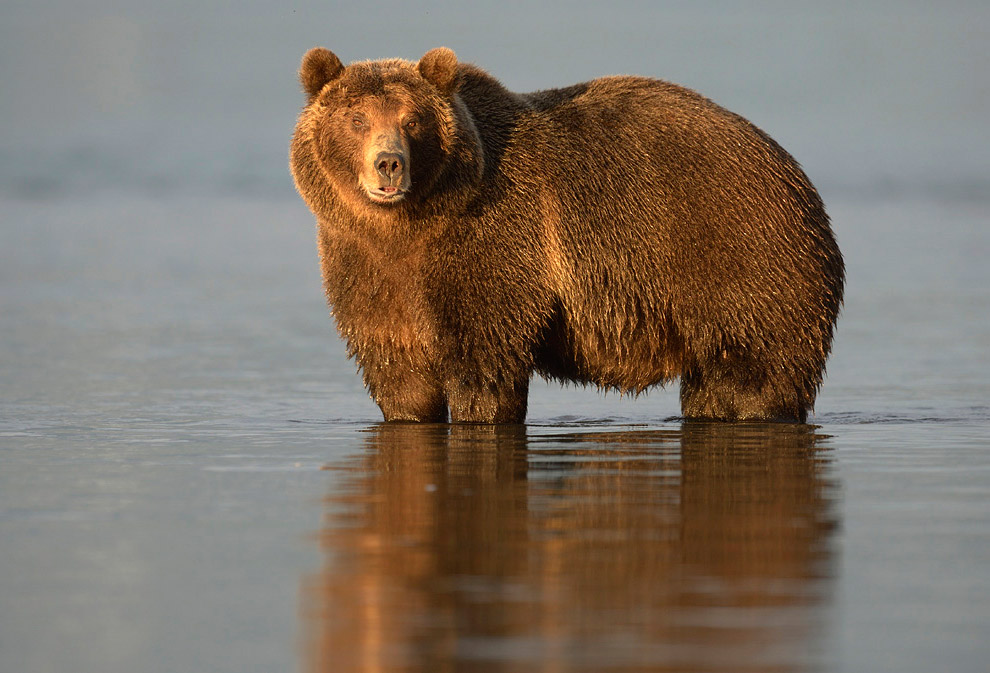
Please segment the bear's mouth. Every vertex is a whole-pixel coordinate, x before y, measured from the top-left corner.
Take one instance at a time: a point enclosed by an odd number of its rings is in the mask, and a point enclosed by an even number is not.
[[[378,203],[395,203],[404,199],[408,191],[392,186],[384,187],[365,187],[365,191],[371,200]]]

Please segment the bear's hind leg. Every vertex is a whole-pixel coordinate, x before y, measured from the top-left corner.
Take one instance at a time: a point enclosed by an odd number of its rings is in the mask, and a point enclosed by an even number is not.
[[[807,400],[789,378],[777,379],[746,362],[726,360],[713,365],[689,367],[681,376],[680,395],[682,413],[686,418],[703,420],[805,422],[813,400]]]

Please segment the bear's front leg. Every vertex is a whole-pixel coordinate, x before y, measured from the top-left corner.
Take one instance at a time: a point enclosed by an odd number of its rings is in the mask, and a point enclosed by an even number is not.
[[[476,376],[461,376],[449,382],[446,387],[446,395],[451,414],[451,422],[480,423],[504,423],[519,424],[524,423],[527,410],[529,375],[516,377],[512,380],[486,380]]]
[[[383,413],[384,421],[389,422],[398,421],[444,423],[448,421],[447,403],[442,391],[433,389],[425,389],[417,385],[402,387],[392,385],[388,391],[381,391],[373,397]]]
[[[777,374],[771,375],[764,372],[761,364],[742,357],[717,360],[700,364],[695,363],[682,375],[680,394],[682,413],[686,418],[701,420],[806,422],[807,411],[812,405],[814,384],[803,384],[804,390],[811,390],[811,394],[802,394],[802,385],[797,385],[787,377]]]
[[[381,409],[385,421],[433,422],[442,423],[447,421],[447,400],[441,385],[420,363],[404,358],[395,359],[373,358],[359,358],[365,383],[371,396]]]
[[[534,370],[534,356],[553,310],[555,296],[544,281],[545,275],[536,259],[540,256],[532,242],[538,238],[538,219],[497,223],[467,220],[452,223],[443,238],[436,241],[435,258],[424,281],[429,304],[436,321],[436,370],[441,379],[453,422],[521,424],[525,422],[530,379]],[[517,244],[529,240],[530,245]],[[503,230],[504,236],[494,234]]]

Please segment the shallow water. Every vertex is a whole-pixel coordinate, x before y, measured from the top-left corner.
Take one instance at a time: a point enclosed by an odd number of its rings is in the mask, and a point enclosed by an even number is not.
[[[849,267],[849,290],[828,375],[811,426],[682,424],[675,389],[634,398],[535,384],[526,428],[383,426],[334,332],[322,299],[310,215],[294,199],[98,197],[0,201],[0,310],[2,317],[0,443],[0,670],[5,671],[568,671],[984,671],[990,656],[990,406],[990,234],[985,203],[977,201],[827,199]]]

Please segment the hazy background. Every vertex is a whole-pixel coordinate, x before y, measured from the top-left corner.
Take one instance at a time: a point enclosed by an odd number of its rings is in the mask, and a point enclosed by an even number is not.
[[[642,74],[684,83],[757,123],[793,153],[825,193],[933,192],[953,197],[985,196],[990,174],[990,70],[987,53],[990,4],[982,1],[748,2],[371,2],[199,2],[6,0],[0,14],[0,194],[35,197],[92,189],[135,190],[155,194],[186,190],[291,196],[292,186],[285,164],[288,138],[302,100],[294,73],[306,48],[322,44],[347,61],[396,56],[415,59],[434,46],[445,45],[499,77],[510,89],[522,91],[565,85],[607,74]]]

